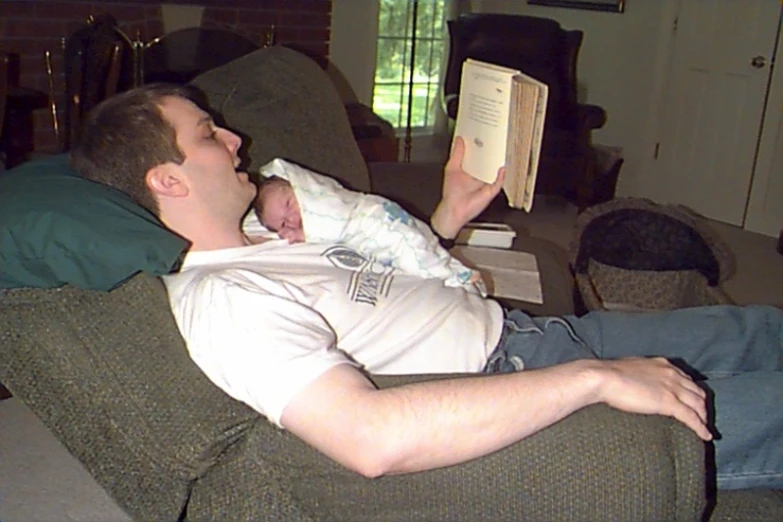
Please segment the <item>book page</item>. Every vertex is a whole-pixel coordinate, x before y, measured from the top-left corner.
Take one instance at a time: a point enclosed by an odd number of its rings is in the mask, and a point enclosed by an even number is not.
[[[530,174],[532,147],[534,135],[534,116],[536,112],[539,95],[539,87],[535,84],[524,80],[521,74],[514,77],[513,87],[514,93],[509,124],[509,139],[506,164],[506,181],[504,187],[509,204],[512,208],[524,208],[529,212],[531,207],[525,207],[525,198],[527,183]]]
[[[532,206],[539,162],[544,129],[546,112],[548,101],[548,85],[524,74],[523,75],[528,81],[537,85],[537,89],[538,99],[535,108],[532,130],[533,134],[530,150],[530,160],[527,178],[525,182],[525,187],[522,207],[529,212]]]
[[[463,161],[463,168],[469,175],[491,184],[496,178],[498,169],[505,164],[512,79],[519,72],[506,68],[468,59],[463,64],[457,117],[454,135],[463,137],[465,144],[465,155]]]
[[[449,251],[456,258],[468,266],[477,270],[481,273],[490,295],[502,298],[514,299],[543,305],[543,295],[536,257],[531,253],[488,248],[464,246],[457,246]]]

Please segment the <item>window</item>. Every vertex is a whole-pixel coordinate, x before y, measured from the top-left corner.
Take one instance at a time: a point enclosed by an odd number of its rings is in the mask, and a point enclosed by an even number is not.
[[[435,111],[440,110],[437,95],[439,91],[441,65],[446,46],[445,4],[448,0],[380,0],[378,35],[373,95],[373,110],[399,130],[407,127],[409,115],[412,130],[417,133],[430,133],[434,125]],[[415,55],[411,82],[411,56],[413,51]],[[416,18],[415,41],[413,37],[414,13]],[[411,83],[413,102],[409,100]]]

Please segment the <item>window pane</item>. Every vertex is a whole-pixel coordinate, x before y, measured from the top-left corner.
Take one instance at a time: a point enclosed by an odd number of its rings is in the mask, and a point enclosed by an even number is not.
[[[432,58],[433,48],[441,45],[440,43],[436,43],[429,41],[416,41],[415,79],[418,81],[430,81],[430,78],[439,74],[439,62],[433,62]],[[438,78],[432,78],[433,81]]]
[[[408,123],[408,104],[412,44],[411,37],[413,0],[380,0],[379,34],[377,51],[373,110],[397,128],[405,128]],[[417,10],[416,42],[414,72],[412,80],[414,84],[410,118],[412,127],[420,129],[431,128],[436,112],[441,109],[436,97],[440,80],[440,68],[445,46],[444,0],[419,0]]]
[[[416,89],[416,93],[414,101],[414,110],[419,111],[423,114],[421,121],[418,125],[423,127],[430,128],[434,125],[435,113],[440,110],[440,105],[437,97],[438,89],[438,82],[430,82],[417,84]]]
[[[403,84],[398,84],[382,85],[376,84],[374,89],[373,102],[373,110],[381,117],[387,120],[396,128],[400,127],[404,125],[401,121],[403,111],[408,108],[406,103],[403,109],[402,101],[408,93],[403,93]]]
[[[407,0],[381,0],[379,15],[379,27],[378,29],[379,37],[400,37],[408,35],[410,24],[411,9],[412,3]]]
[[[404,81],[404,71],[401,66],[408,55],[405,41],[396,39],[384,39],[378,41],[376,64],[375,81],[384,83],[393,82],[400,82]]]
[[[423,0],[418,3],[417,18],[417,26],[416,33],[419,38],[441,37],[441,32],[443,28],[443,1],[431,0]]]
[[[424,127],[427,121],[427,116],[429,105],[429,101],[427,96],[428,92],[428,84],[416,83],[414,86],[414,95],[412,111],[412,127]]]

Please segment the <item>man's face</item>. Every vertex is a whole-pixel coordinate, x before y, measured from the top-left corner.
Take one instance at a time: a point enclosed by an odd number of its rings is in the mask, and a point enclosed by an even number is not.
[[[286,183],[275,183],[267,187],[258,195],[262,200],[262,214],[260,218],[265,227],[272,231],[277,232],[280,237],[291,243],[304,242],[305,238],[302,225],[300,208],[294,192],[290,185]]]
[[[161,105],[161,110],[176,132],[177,143],[185,158],[180,168],[186,180],[190,194],[209,208],[214,215],[237,221],[247,209],[255,194],[255,185],[249,181],[247,173],[235,171],[240,162],[237,154],[242,142],[238,136],[227,130],[217,126],[209,115],[187,99],[176,97],[167,97]]]

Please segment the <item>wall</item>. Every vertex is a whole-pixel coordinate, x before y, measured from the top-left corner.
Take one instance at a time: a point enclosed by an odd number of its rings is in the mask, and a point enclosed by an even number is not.
[[[654,151],[655,124],[658,116],[651,111],[658,96],[665,68],[667,38],[661,38],[674,19],[676,0],[633,0],[626,2],[625,13],[615,13],[528,5],[524,0],[476,0],[473,11],[531,15],[556,19],[565,28],[585,31],[579,58],[578,70],[580,101],[601,106],[607,111],[608,120],[604,128],[592,134],[596,143],[623,147],[625,160],[618,186],[618,194],[633,195],[637,179]]]
[[[20,53],[21,84],[49,93],[49,89],[43,53],[48,50],[52,53],[54,80],[54,97],[60,117],[64,112],[63,40],[83,26],[89,16],[108,12],[116,18],[121,29],[133,38],[138,36],[144,43],[164,34],[162,4],[154,0],[128,0],[120,1],[0,0],[0,51]],[[275,42],[304,50],[313,56],[326,57],[329,51],[331,16],[331,0],[172,0],[169,4],[203,6],[201,26],[231,29],[262,45],[270,27],[274,26]],[[59,148],[53,128],[51,109],[42,109],[35,112],[35,145],[38,152],[53,152]]]
[[[371,106],[373,93],[379,6],[378,1],[362,0],[333,0],[330,52],[331,66],[330,70],[343,99],[347,101],[357,101]]]

